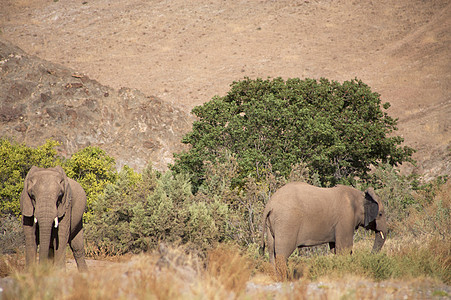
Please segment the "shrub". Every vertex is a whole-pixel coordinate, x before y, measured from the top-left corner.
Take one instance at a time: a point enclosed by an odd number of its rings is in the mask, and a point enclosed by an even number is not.
[[[156,247],[160,241],[165,241],[170,243],[179,242],[181,237],[185,219],[186,219],[186,212],[183,205],[188,200],[191,195],[190,187],[188,181],[181,176],[173,177],[171,172],[169,172],[157,179],[155,189],[150,192],[141,204],[134,209],[135,215],[131,221],[133,233],[142,240],[145,240],[147,247],[151,249]]]
[[[436,236],[445,239],[451,234],[451,181],[443,182],[439,182],[437,183],[432,183],[433,186],[428,185],[418,192],[416,196],[418,204],[418,208],[411,209],[409,216],[400,222],[398,230],[399,233],[410,234],[417,236],[425,235],[430,236]]]
[[[415,191],[416,179],[414,178],[401,175],[399,170],[388,164],[382,164],[375,168],[373,173],[371,175],[369,182],[375,189],[377,194],[383,202],[386,213],[387,222],[389,225],[390,229],[398,225],[398,223],[406,218],[409,214],[409,210],[413,208],[419,208],[419,205],[414,196]]]
[[[229,213],[227,205],[217,200],[210,202],[191,202],[187,209],[188,214],[186,222],[184,225],[184,240],[190,244],[194,245],[201,250],[209,249],[216,244],[230,239],[229,232]]]
[[[227,154],[222,157],[216,159],[212,162],[208,161],[204,162],[206,173],[205,178],[194,199],[195,202],[204,202],[211,205],[224,206],[223,212],[227,207],[227,212],[224,218],[217,218],[226,224],[219,226],[224,229],[223,240],[231,239],[244,246],[254,243],[260,240],[260,229],[261,217],[266,203],[273,192],[285,182],[284,177],[274,175],[271,171],[271,164],[261,171],[261,176],[266,179],[261,182],[257,182],[254,178],[250,177],[246,178],[244,185],[240,186],[236,185],[233,181],[237,176],[239,169],[235,155]]]
[[[114,183],[116,179],[117,173],[115,167],[115,159],[109,156],[101,148],[89,146],[80,150],[72,155],[70,159],[66,161],[63,167],[68,177],[69,177],[77,181],[85,190],[87,197],[87,204],[88,220],[92,207],[93,201],[100,195],[101,195],[105,187],[109,183]]]
[[[117,181],[106,186],[103,194],[99,195],[92,203],[92,215],[85,227],[85,234],[87,241],[87,249],[89,254],[97,254],[100,252],[104,254],[113,255],[123,254],[129,252],[135,252],[145,246],[142,240],[133,236],[130,224],[135,215],[137,208],[142,207],[147,195],[148,191],[144,191],[145,188],[154,188],[156,178],[152,176],[147,176],[139,177],[134,174],[131,169],[125,168],[118,175]],[[146,175],[152,174],[152,171],[146,170]]]
[[[174,174],[169,171],[163,174],[158,173],[148,166],[140,179],[127,169],[120,172],[116,183],[107,185],[104,194],[100,195],[93,203],[92,217],[86,225],[86,235],[89,253],[94,254],[101,253],[111,255],[118,255],[130,252],[134,253],[156,248],[159,243],[163,241],[170,244],[188,244],[200,250],[207,250],[217,242],[226,240],[230,237],[227,205],[217,200],[210,201],[209,199],[193,198],[188,177],[182,174]]]

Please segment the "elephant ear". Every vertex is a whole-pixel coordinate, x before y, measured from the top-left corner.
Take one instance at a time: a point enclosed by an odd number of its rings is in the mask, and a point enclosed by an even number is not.
[[[34,184],[31,179],[32,179],[32,175],[39,169],[37,167],[33,166],[28,173],[24,181],[24,188],[21,194],[20,200],[20,204],[21,212],[24,217],[32,217],[34,214],[34,207],[30,196],[29,193],[30,190]]]
[[[379,210],[379,205],[377,201],[377,197],[372,186],[365,191],[364,210],[364,226],[366,227],[377,218]]]
[[[59,203],[57,210],[58,218],[62,218],[65,215],[69,208],[71,201],[71,199],[72,195],[68,177],[67,176],[61,166],[56,166],[55,170],[60,173],[63,179],[62,186],[63,184],[63,194],[61,199],[61,203]]]

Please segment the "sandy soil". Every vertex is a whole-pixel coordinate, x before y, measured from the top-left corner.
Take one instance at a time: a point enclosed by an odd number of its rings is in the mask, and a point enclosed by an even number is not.
[[[185,1],[100,0],[0,0],[1,37],[13,42],[27,52],[74,69],[113,88],[128,87],[135,88],[188,110],[211,99],[215,95],[224,95],[232,82],[243,78],[294,77],[326,78],[343,81],[358,77],[380,94],[383,102],[391,102],[390,114],[400,119],[399,129],[407,144],[419,150],[414,157],[421,162],[415,170],[421,173],[426,170],[431,176],[451,172],[450,159],[451,134],[450,130],[451,108],[450,80],[451,68],[451,2],[410,0],[391,1],[267,0],[228,1],[216,0]]]

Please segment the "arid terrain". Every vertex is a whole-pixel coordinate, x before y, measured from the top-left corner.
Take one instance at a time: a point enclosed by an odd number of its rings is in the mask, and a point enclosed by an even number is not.
[[[392,103],[388,113],[399,119],[399,134],[405,138],[405,143],[416,149],[417,166],[405,165],[404,170],[425,174],[427,178],[450,173],[451,67],[451,5],[449,1],[353,1],[303,0],[193,1],[91,0],[83,1],[55,0],[1,0],[0,21],[0,39],[18,46],[28,54],[68,68],[74,73],[98,81],[102,86],[112,88],[117,91],[122,87],[140,90],[144,95],[167,102],[178,111],[189,112],[193,107],[209,100],[215,95],[225,95],[231,83],[247,76],[251,78],[284,77],[317,78],[324,77],[341,82],[355,78],[361,79],[381,95],[382,101]],[[121,144],[134,144],[134,153],[141,158],[131,163],[122,157],[130,157],[130,150],[126,146],[123,151],[113,142],[107,148],[108,152],[135,167],[147,160],[157,160],[159,152],[152,148],[165,148],[165,160],[155,164],[161,169],[169,159],[171,152],[179,149],[173,142],[165,144],[165,133],[161,131],[159,141],[143,144],[143,137],[137,135]],[[27,130],[17,132],[16,140],[37,144],[42,143],[39,136],[27,139]],[[190,129],[190,116],[180,123],[176,139]],[[131,127],[120,131],[110,129],[109,135],[127,135]],[[157,122],[171,123],[172,114],[167,114]],[[90,144],[103,146],[107,143],[90,138]],[[80,143],[65,151],[69,153],[87,144]],[[120,114],[115,104],[104,104],[115,112]],[[145,151],[155,153],[146,158]],[[2,81],[8,76],[3,72]]]
[[[406,174],[417,173],[426,180],[451,173],[451,1],[429,0],[361,0],[243,0],[237,1],[210,0],[0,0],[0,137],[9,136],[30,146],[40,146],[50,137],[63,143],[57,150],[66,157],[86,146],[99,146],[115,159],[119,168],[126,164],[139,171],[150,161],[160,171],[172,160],[172,154],[184,148],[180,140],[190,129],[194,118],[190,113],[192,108],[228,91],[231,83],[245,78],[326,78],[341,82],[356,78],[360,79],[381,95],[382,102],[391,102],[388,114],[399,119],[397,134],[405,138],[405,144],[415,149],[416,166],[404,163],[402,170]],[[243,289],[258,296],[279,294],[280,299],[293,299],[291,291],[299,291],[308,299],[334,299],[342,297],[350,299],[448,298],[451,286],[419,278],[408,282],[387,281],[375,282],[351,278],[321,282],[282,285],[268,280],[261,282],[254,278]],[[158,289],[162,284],[152,271],[137,271],[133,260],[123,264],[113,264],[98,260],[89,260],[90,268],[108,270],[99,278],[94,271],[82,283],[91,280],[109,295],[117,296],[125,277],[147,278]],[[207,277],[211,298],[217,297],[217,283]],[[193,296],[202,295],[206,289],[201,285],[195,285]],[[176,279],[186,283],[186,274],[176,268]],[[174,284],[171,276],[160,293],[165,293]],[[82,286],[74,285],[85,299],[89,291]],[[25,291],[41,282],[29,284],[24,279]],[[137,258],[144,261],[143,265],[149,265],[148,258]],[[74,264],[70,261],[68,269],[73,272]],[[202,276],[189,274],[194,281]],[[118,267],[118,272],[108,272]]]

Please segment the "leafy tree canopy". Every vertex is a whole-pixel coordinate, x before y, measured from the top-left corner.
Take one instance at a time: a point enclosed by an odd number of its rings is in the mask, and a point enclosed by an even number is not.
[[[270,167],[284,176],[288,176],[292,166],[301,163],[306,163],[311,170],[318,173],[322,185],[330,185],[351,180],[355,176],[367,179],[370,165],[377,166],[380,162],[395,165],[411,160],[412,148],[400,146],[403,141],[401,137],[393,135],[397,121],[383,111],[390,107],[390,103],[381,104],[380,94],[371,91],[368,85],[357,79],[340,83],[322,78],[321,80],[292,78],[285,81],[281,78],[267,80],[246,78],[241,81],[233,83],[227,95],[223,97],[216,96],[210,101],[194,108],[192,112],[198,119],[193,125],[192,130],[181,141],[192,146],[189,150],[176,155],[176,162],[172,167],[175,171],[191,173],[194,187],[199,187],[204,180],[206,161],[214,161],[230,152],[236,155],[240,169],[237,183],[242,184],[244,178],[250,176],[259,179]]]

